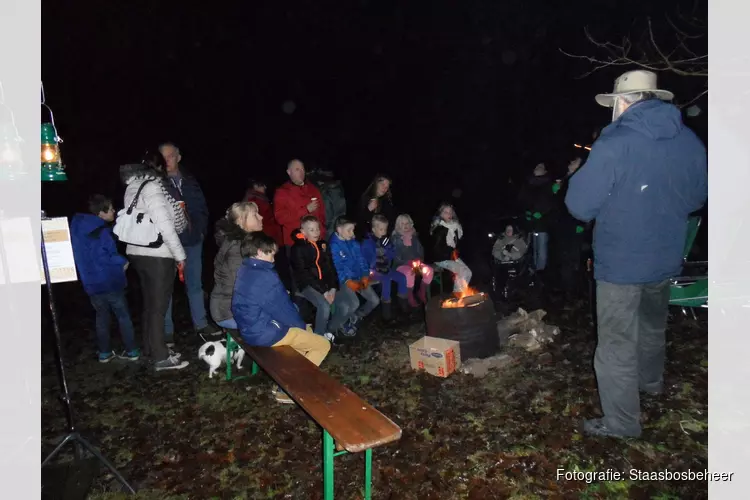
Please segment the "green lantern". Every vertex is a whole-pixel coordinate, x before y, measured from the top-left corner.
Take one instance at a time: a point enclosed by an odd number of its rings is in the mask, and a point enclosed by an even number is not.
[[[61,140],[57,133],[55,126],[51,123],[43,123],[41,126],[41,181],[66,181],[67,177],[64,166],[61,160],[59,144]]]

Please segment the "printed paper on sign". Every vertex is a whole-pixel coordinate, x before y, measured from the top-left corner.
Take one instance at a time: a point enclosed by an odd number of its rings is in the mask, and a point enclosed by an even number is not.
[[[73,251],[67,218],[61,217],[46,220],[42,220],[42,229],[50,276],[51,283],[57,283],[75,281],[77,280],[77,276]],[[43,266],[41,272],[41,284],[46,283]]]

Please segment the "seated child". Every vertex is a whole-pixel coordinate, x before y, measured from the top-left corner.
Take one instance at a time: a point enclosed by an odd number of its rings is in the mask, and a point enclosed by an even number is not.
[[[391,319],[391,295],[392,281],[397,284],[399,304],[404,312],[408,312],[410,308],[407,299],[407,287],[406,276],[392,268],[395,252],[394,245],[387,236],[388,226],[388,221],[385,216],[378,214],[372,217],[371,232],[367,234],[361,245],[363,257],[369,268],[371,279],[379,281],[382,286],[381,295],[382,313],[385,320]]]
[[[415,276],[417,272],[421,273],[422,279],[418,294],[419,300],[426,305],[426,293],[432,281],[434,273],[433,269],[424,263],[424,250],[415,230],[412,218],[405,213],[397,217],[392,235],[395,252],[394,260],[397,271],[406,275],[409,303],[413,308],[418,306],[414,296]]]
[[[356,332],[351,326],[351,319],[359,306],[359,300],[350,289],[339,290],[339,281],[328,246],[325,241],[319,241],[321,230],[319,221],[315,216],[309,215],[301,218],[301,227],[293,232],[292,237],[295,241],[290,251],[290,258],[293,278],[302,295],[316,307],[315,333],[326,336],[329,340],[334,341],[334,335],[339,334],[353,336]],[[331,318],[331,304],[335,305],[334,312]]]
[[[129,265],[128,260],[118,253],[110,224],[115,219],[115,212],[111,200],[101,195],[93,195],[89,201],[89,214],[79,213],[72,218],[70,226],[71,238],[74,256],[80,279],[96,313],[96,330],[99,362],[106,363],[118,356],[110,349],[110,311],[113,312],[118,322],[125,351],[120,357],[136,362],[141,354],[135,345],[133,324],[129,312],[125,290],[127,285],[126,271]]]
[[[506,262],[517,261],[523,256],[527,249],[527,244],[519,235],[515,234],[514,229],[512,225],[507,225],[502,237],[498,238],[492,248],[492,255],[497,261]]]
[[[312,332],[311,328],[305,325],[274,268],[274,257],[278,247],[273,238],[261,232],[255,232],[245,238],[241,246],[243,261],[236,278],[232,302],[232,312],[243,340],[251,346],[290,346],[318,367],[330,351],[330,344],[327,339]],[[293,403],[292,399],[277,386],[273,391],[277,401],[283,403]]]
[[[367,301],[355,313],[352,326],[356,326],[357,322],[371,313],[379,305],[380,300],[377,294],[370,285],[369,270],[362,256],[360,245],[355,239],[355,224],[345,216],[340,216],[335,223],[335,231],[330,240],[331,253],[340,284],[345,285],[341,289],[346,288],[354,293],[358,293]]]
[[[438,212],[431,225],[430,231],[432,239],[432,246],[436,265],[451,272],[454,276],[454,293],[463,292],[468,286],[472,277],[472,273],[468,266],[459,258],[458,248],[463,232],[453,207],[449,204],[444,203],[439,206]]]

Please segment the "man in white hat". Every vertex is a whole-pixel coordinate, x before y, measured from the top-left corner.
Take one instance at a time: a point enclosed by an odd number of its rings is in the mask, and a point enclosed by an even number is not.
[[[698,137],[684,125],[679,109],[671,103],[673,93],[658,89],[656,75],[648,71],[632,71],[622,75],[616,80],[613,93],[596,95],[596,102],[613,110],[613,122],[604,129],[592,147],[588,160],[571,178],[565,201],[571,215],[584,222],[595,220],[594,243],[598,338],[594,362],[603,418],[584,421],[583,429],[586,434],[622,437],[636,437],[641,435],[639,392],[659,394],[663,391],[665,336],[669,296],[669,278],[680,274],[689,214],[701,208],[707,199],[707,156],[705,147]]]

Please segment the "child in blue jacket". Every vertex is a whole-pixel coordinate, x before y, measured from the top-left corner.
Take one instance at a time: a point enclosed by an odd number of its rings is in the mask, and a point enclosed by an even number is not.
[[[357,322],[371,313],[380,304],[380,299],[370,285],[370,276],[369,270],[362,256],[360,245],[355,239],[355,223],[345,216],[340,216],[335,223],[335,232],[330,239],[330,250],[342,290],[346,288],[362,296],[366,302],[354,313],[353,324],[348,326],[355,326]]]
[[[251,346],[291,346],[318,367],[330,351],[330,342],[324,337],[313,333],[311,327],[305,324],[291,300],[274,267],[274,258],[278,247],[273,238],[261,232],[255,232],[248,235],[243,241],[241,246],[242,264],[237,273],[232,300],[232,314],[237,324],[242,339]],[[277,401],[283,403],[293,403],[292,399],[278,387],[272,391]]]
[[[391,319],[391,290],[393,281],[397,284],[399,305],[404,312],[408,313],[411,309],[407,299],[409,291],[407,284],[406,276],[394,269],[393,263],[395,256],[395,248],[393,242],[386,236],[388,231],[388,220],[384,215],[377,214],[372,218],[371,230],[362,242],[361,249],[363,257],[368,266],[371,278],[380,282],[382,286],[381,297],[383,319]]]
[[[72,218],[70,228],[73,251],[80,278],[85,290],[89,297],[96,313],[96,328],[99,362],[106,363],[117,357],[110,347],[110,311],[114,313],[119,325],[125,352],[118,357],[137,362],[141,353],[135,346],[134,330],[128,307],[126,295],[127,278],[125,273],[129,264],[128,260],[118,253],[111,226],[115,213],[111,200],[101,195],[93,195],[89,201],[89,213],[78,213]]]

